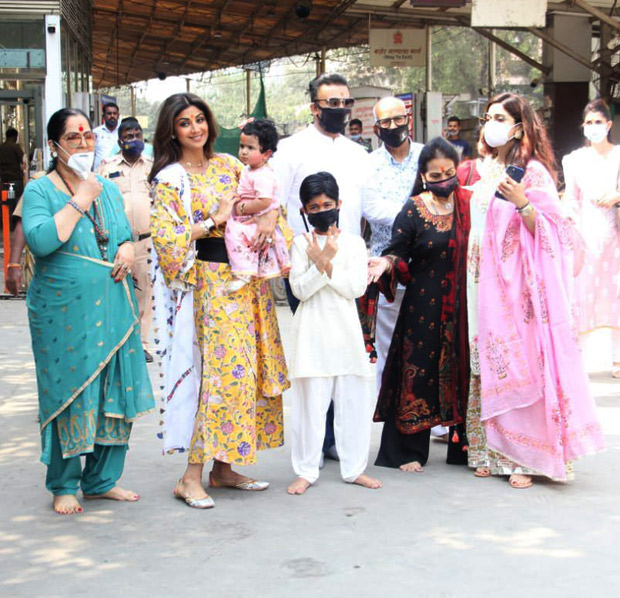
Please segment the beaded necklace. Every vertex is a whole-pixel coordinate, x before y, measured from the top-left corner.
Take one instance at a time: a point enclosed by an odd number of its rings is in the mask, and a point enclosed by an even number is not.
[[[107,262],[107,247],[109,239],[108,232],[103,227],[103,219],[99,211],[96,198],[92,203],[93,215],[91,215],[89,211],[83,211],[84,215],[90,220],[93,225],[95,233],[95,237],[99,251],[103,260]],[[74,192],[72,188],[57,169],[56,173],[62,181],[69,192],[71,197],[74,197]]]

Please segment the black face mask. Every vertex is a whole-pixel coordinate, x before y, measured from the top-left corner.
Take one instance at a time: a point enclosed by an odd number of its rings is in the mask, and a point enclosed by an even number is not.
[[[310,214],[307,215],[307,220],[314,229],[318,232],[324,233],[328,231],[329,227],[334,224],[338,225],[339,217],[339,208],[333,208],[333,209]],[[308,225],[306,221],[306,213],[301,212],[305,227],[309,233]]]
[[[454,176],[444,180],[436,182],[432,182],[426,181],[426,189],[438,197],[447,198],[455,190],[458,185],[458,180],[456,174]]]
[[[351,112],[351,108],[322,108],[317,105],[320,111],[318,118],[322,128],[329,133],[343,133],[345,125]]]
[[[379,127],[379,138],[388,146],[394,148],[400,147],[408,138],[409,134],[409,124],[405,124],[395,128],[385,129]]]

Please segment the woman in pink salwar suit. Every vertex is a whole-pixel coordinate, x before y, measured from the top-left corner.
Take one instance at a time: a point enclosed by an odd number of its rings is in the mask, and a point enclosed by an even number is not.
[[[580,239],[571,223],[562,216],[554,179],[552,152],[543,126],[527,102],[515,94],[500,94],[487,104],[483,134],[489,153],[481,169],[481,179],[474,187],[471,203],[472,223],[469,244],[468,294],[469,328],[472,359],[472,377],[468,410],[469,465],[476,469],[476,476],[508,475],[513,488],[531,487],[533,474],[565,482],[572,474],[571,462],[581,456],[603,450],[604,442],[578,343],[575,315],[575,276],[580,266]],[[522,182],[518,183],[504,174],[507,165],[515,165],[525,169]],[[495,197],[498,190],[506,199]]]

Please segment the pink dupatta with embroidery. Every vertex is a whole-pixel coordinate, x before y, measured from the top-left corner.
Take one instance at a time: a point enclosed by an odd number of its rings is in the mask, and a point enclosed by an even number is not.
[[[556,480],[566,480],[566,463],[584,455],[602,450],[604,442],[576,336],[573,288],[577,245],[574,229],[560,214],[560,201],[552,177],[542,164],[532,160],[527,167],[524,183],[527,198],[536,209],[536,235],[530,233],[510,202],[493,198],[489,206],[481,250],[478,304],[479,327],[478,344],[480,358],[482,419],[485,427],[488,447],[519,464]]]

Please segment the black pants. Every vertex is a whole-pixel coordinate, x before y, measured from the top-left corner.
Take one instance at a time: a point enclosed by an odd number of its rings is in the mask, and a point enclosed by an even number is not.
[[[323,451],[324,453],[330,448],[335,445],[334,420],[334,407],[333,400],[330,404],[326,417],[326,423],[325,436],[323,446]],[[284,283],[288,304],[294,315],[300,303],[300,301],[293,294],[288,279],[284,278]]]
[[[374,465],[379,466],[397,468],[404,464],[416,461],[423,465],[427,463],[429,454],[430,440],[431,433],[429,429],[413,434],[405,434],[399,431],[396,426],[396,422],[394,417],[389,417],[384,424],[379,452]]]

